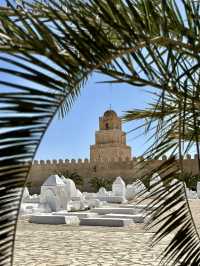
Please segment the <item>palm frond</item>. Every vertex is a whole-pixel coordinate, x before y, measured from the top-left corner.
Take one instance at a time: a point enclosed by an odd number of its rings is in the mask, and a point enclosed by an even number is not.
[[[0,82],[1,86],[0,101],[0,122],[1,126],[0,137],[0,209],[1,216],[0,227],[0,265],[11,265],[14,257],[13,255],[16,227],[23,189],[31,166],[31,162],[35,154],[43,136],[57,111],[63,106],[62,111],[64,113],[69,110],[74,101],[78,95],[83,82],[87,79],[87,74],[80,70],[79,66],[70,60],[70,56],[66,58],[62,56],[61,52],[62,41],[59,43],[54,42],[55,35],[39,18],[35,18],[30,11],[27,15],[27,20],[24,20],[23,13],[9,3],[9,10],[12,11],[12,18],[4,12],[0,13],[1,32],[4,32],[7,48],[0,49]],[[69,66],[73,63],[73,71],[69,71]],[[34,54],[29,52],[34,50]],[[18,21],[14,21],[13,17]]]
[[[199,40],[199,5],[193,1],[185,0],[181,1],[182,12],[178,7],[178,1],[128,0],[94,0],[58,1],[51,0],[45,3],[34,1],[30,2],[21,1],[21,9],[17,9],[8,2],[8,8],[1,8],[0,19],[1,24],[0,33],[1,38],[0,42],[1,62],[6,63],[0,70],[4,74],[12,77],[18,81],[6,81],[0,78],[0,84],[7,89],[1,96],[1,110],[8,115],[2,117],[2,128],[6,128],[1,135],[1,143],[6,140],[5,148],[2,153],[2,181],[5,187],[2,196],[6,193],[15,193],[16,213],[19,207],[19,193],[12,190],[23,185],[30,166],[23,163],[32,159],[43,134],[59,106],[63,106],[63,113],[70,108],[72,103],[79,93],[80,87],[95,70],[110,77],[113,82],[126,83],[135,86],[151,86],[155,95],[155,102],[151,105],[150,109],[129,111],[125,118],[130,120],[146,119],[144,124],[146,133],[151,133],[150,141],[154,140],[145,154],[146,159],[162,156],[167,152],[171,154],[171,159],[152,171],[161,173],[166,183],[177,175],[177,170],[183,172],[182,156],[191,145],[195,145],[199,158],[199,108],[200,104],[199,89],[199,53],[200,49]],[[192,217],[183,185],[176,184],[169,187],[162,187],[162,194],[159,186],[154,187],[152,209],[152,222],[160,225],[154,239],[154,244],[173,231],[177,232],[169,246],[164,253],[164,259],[177,261],[183,265],[200,265],[199,236]],[[13,247],[14,234],[16,214],[12,219],[13,227],[9,229],[13,236],[9,244]],[[11,257],[11,248],[2,250],[2,260]],[[22,85],[22,81],[29,81],[28,85]],[[10,235],[2,235],[2,240]],[[175,163],[174,156],[180,159]],[[156,205],[161,197],[160,206]],[[2,225],[7,221],[5,216]],[[13,166],[13,172],[9,172]]]

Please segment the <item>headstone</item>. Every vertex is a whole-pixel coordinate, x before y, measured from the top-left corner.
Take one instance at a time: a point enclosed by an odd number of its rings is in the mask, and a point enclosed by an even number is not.
[[[197,195],[199,199],[200,197],[200,182],[197,182]]]
[[[69,206],[69,210],[72,211],[79,211],[80,209],[80,201],[70,201]]]
[[[74,201],[71,200],[68,205],[68,210],[71,211],[77,211],[84,210],[88,208],[88,206],[84,200],[74,200],[76,201],[72,200]]]
[[[101,187],[98,192],[98,194],[97,192],[98,196],[107,196],[108,194],[108,193],[104,187]]]
[[[28,197],[29,196],[29,192],[27,187],[24,187],[23,196],[24,197]]]
[[[163,188],[163,183],[160,176],[159,177],[158,173],[154,173],[152,176],[151,180],[150,181],[150,193],[156,193],[157,195],[162,193],[161,189]]]
[[[85,199],[85,197],[78,188],[77,190],[76,188],[76,196],[75,197],[71,197],[71,200],[76,201],[81,201]]]
[[[95,199],[97,197],[96,193],[92,193],[84,192],[82,193],[84,197],[86,200]]]
[[[34,195],[26,197],[23,201],[23,202],[28,203],[40,203],[40,195],[34,194]]]
[[[103,205],[102,201],[101,201],[98,199],[90,199],[88,202],[88,207],[90,208],[101,207]]]
[[[172,182],[171,180],[170,185],[173,185],[177,183],[178,182],[180,181],[177,179],[172,179]]]
[[[123,203],[126,203],[127,201],[125,197],[123,196],[109,196],[107,197],[106,197],[105,201],[108,203],[121,203],[119,204]]]
[[[133,200],[135,198],[136,194],[136,188],[132,183],[131,185],[127,185],[126,190],[126,199],[129,200]]]
[[[50,213],[52,211],[48,203],[40,203],[36,211],[34,212],[39,213]]]
[[[158,186],[163,186],[163,184],[161,180],[161,177],[157,174],[159,173],[154,173],[152,176],[151,180],[150,181],[150,186],[155,185],[159,182]]]
[[[49,210],[51,209],[46,209],[48,208],[47,206],[43,206],[37,203],[23,203],[23,201],[20,207],[20,215],[27,215],[35,213],[46,212],[46,213],[51,211]]]
[[[28,201],[30,197],[29,192],[27,187],[25,187],[23,193],[22,202],[27,202],[27,199]]]
[[[190,199],[198,199],[198,196],[196,191],[193,191],[186,187],[186,194],[189,200]]]
[[[113,196],[120,196],[125,197],[126,191],[126,187],[125,183],[121,177],[119,177],[121,176],[117,177],[113,183],[112,188]]]
[[[146,191],[146,187],[145,186],[141,180],[138,180],[132,184],[135,186],[136,193],[138,193]]]

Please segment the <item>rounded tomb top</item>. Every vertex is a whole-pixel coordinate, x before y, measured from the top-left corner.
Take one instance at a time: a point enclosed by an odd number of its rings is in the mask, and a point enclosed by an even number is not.
[[[48,177],[45,181],[42,186],[63,186],[64,184],[63,180],[57,175],[52,175]]]
[[[68,187],[71,191],[75,192],[76,191],[76,187],[75,183],[72,179],[68,178],[66,178],[63,176],[61,177],[66,187]]]

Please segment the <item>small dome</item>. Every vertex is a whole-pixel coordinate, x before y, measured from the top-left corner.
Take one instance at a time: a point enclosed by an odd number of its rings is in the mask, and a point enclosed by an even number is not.
[[[64,180],[63,178],[63,182],[67,185],[74,187],[75,187],[75,184],[73,180],[69,178],[65,178]]]
[[[64,178],[66,179],[63,179],[64,184],[68,187],[73,191],[76,191],[76,186],[73,180],[69,178]]]
[[[111,117],[117,117],[117,115],[115,111],[111,110],[106,110],[108,111],[104,112],[104,117],[108,117],[106,118]]]
[[[63,180],[63,181],[65,185],[66,190],[70,197],[70,198],[72,197],[76,197],[77,193],[76,185],[75,184],[73,180],[69,178],[65,178],[65,180]]]
[[[42,186],[63,186],[64,184],[63,180],[57,175],[53,175],[49,176],[43,184]]]
[[[103,187],[101,187],[98,192],[102,194],[106,194],[107,192],[105,188]]]

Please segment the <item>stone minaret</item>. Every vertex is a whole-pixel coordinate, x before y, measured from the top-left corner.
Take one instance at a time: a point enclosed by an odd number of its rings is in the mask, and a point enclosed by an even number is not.
[[[109,110],[104,113],[103,117],[99,117],[99,129],[95,134],[95,145],[91,145],[90,148],[90,158],[91,162],[95,162],[100,161],[104,162],[107,161],[115,161],[119,160],[120,156],[123,159],[131,159],[131,147],[127,145],[126,144],[126,135],[122,130],[121,120],[113,110]]]

